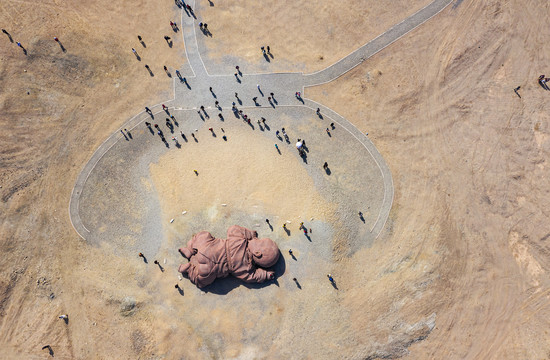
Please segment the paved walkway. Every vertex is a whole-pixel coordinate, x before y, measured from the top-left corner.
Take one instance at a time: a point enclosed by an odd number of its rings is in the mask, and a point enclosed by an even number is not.
[[[198,28],[197,20],[186,11],[182,10],[182,32],[186,53],[191,70],[191,76],[182,68],[182,74],[187,80],[184,82],[175,77],[174,84],[174,99],[164,102],[170,109],[182,110],[197,109],[204,106],[208,112],[216,114],[221,111],[225,116],[232,114],[230,109],[234,101],[239,108],[276,108],[282,106],[303,106],[314,110],[320,108],[324,115],[345,129],[366,148],[378,166],[384,183],[384,195],[377,219],[370,232],[375,239],[382,230],[392,207],[394,192],[391,173],[383,158],[372,142],[351,123],[327,107],[305,98],[301,102],[294,96],[297,91],[303,92],[304,88],[329,82],[344,74],[437,14],[450,4],[453,0],[434,0],[433,2],[334,64],[320,71],[311,74],[293,73],[243,74],[237,78],[233,75],[210,75],[202,61],[197,42]],[[90,233],[81,221],[79,207],[80,197],[89,176],[103,156],[123,137],[118,130],[106,140],[97,150],[79,175],[72,193],[69,207],[70,219],[77,233],[86,240]],[[141,112],[124,124],[121,128],[133,129],[136,125],[149,119],[149,114]],[[162,112],[161,103],[150,107],[155,114]],[[269,103],[267,99],[270,93],[274,93],[275,102]],[[215,100],[219,101],[222,110],[215,109]],[[195,1],[189,1],[190,5],[195,9]],[[253,102],[253,97],[257,97],[258,105]],[[213,87],[213,94],[208,90]]]
[[[310,86],[322,84],[332,81],[346,73],[377,53],[393,43],[440,12],[454,0],[434,0],[434,1],[401,22],[395,25],[385,32],[332,65],[320,71],[310,74],[304,76],[304,86]]]

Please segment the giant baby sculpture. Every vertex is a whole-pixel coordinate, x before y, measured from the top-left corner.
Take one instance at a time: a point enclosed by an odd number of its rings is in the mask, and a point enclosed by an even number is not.
[[[202,231],[193,236],[186,246],[178,250],[190,262],[180,265],[179,271],[200,288],[204,287],[212,283],[217,278],[224,278],[230,274],[246,282],[253,283],[260,283],[274,278],[274,272],[263,269],[273,266],[279,258],[279,250],[275,242],[267,238],[257,239],[257,232],[235,225],[229,228],[227,232],[227,239],[214,238],[208,231]]]

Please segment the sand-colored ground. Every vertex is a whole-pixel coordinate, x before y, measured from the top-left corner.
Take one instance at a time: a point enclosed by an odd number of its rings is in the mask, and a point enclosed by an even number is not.
[[[537,75],[546,71],[549,53],[542,40],[550,34],[544,24],[549,4],[542,2],[480,3],[465,1],[455,8],[450,7],[437,17],[334,83],[306,90],[306,95],[335,109],[369,134],[388,162],[393,174],[396,194],[391,227],[377,252],[402,261],[395,269],[400,284],[385,294],[403,306],[399,314],[405,319],[433,312],[437,314],[436,327],[426,340],[409,348],[414,358],[515,358],[544,359],[550,357],[549,328],[550,307],[548,231],[544,225],[547,219],[544,201],[548,196],[549,186],[546,173],[548,153],[548,115],[544,108],[550,94],[536,83]],[[424,296],[415,297],[416,287],[427,287]],[[512,91],[520,85],[521,100]],[[369,298],[364,303],[379,302]],[[415,301],[404,301],[408,295]],[[350,97],[361,101],[345,101]]]
[[[319,218],[322,212],[334,211],[315,190],[313,182],[302,165],[301,160],[293,156],[281,156],[275,150],[271,141],[265,138],[259,138],[245,132],[229,134],[230,141],[226,143],[221,141],[222,134],[219,130],[217,138],[210,136],[204,131],[201,141],[201,146],[187,147],[177,154],[169,153],[163,155],[159,162],[151,164],[151,171],[154,185],[161,199],[161,204],[168,206],[162,213],[177,215],[183,206],[188,212],[196,212],[231,201],[238,202],[229,206],[251,211],[256,203],[278,214],[285,214],[290,220],[305,216],[300,212],[290,213],[289,209],[296,209],[298,204],[304,204],[305,210],[309,217]],[[278,169],[284,169],[284,174],[294,174],[289,179],[281,179]],[[200,169],[199,175],[195,175],[194,169]],[[286,219],[274,224],[280,226]],[[264,163],[265,168],[256,165]],[[185,192],[176,189],[187,188]]]
[[[230,72],[232,68],[227,68],[220,64],[223,60],[232,59],[237,65],[243,61],[248,65],[242,69],[246,72],[282,72],[297,71],[307,73],[323,69],[345,56],[360,46],[373,39],[394,25],[428,4],[429,0],[399,1],[343,1],[323,2],[291,1],[265,3],[261,2],[232,1],[219,2],[212,6],[205,6],[198,19],[207,23],[212,33],[212,37],[199,37],[210,57],[205,63],[215,69],[220,68]],[[269,64],[262,57],[260,47],[269,45],[274,57]],[[225,36],[225,29],[232,29],[231,36]]]
[[[550,94],[535,83],[539,74],[548,70],[549,51],[546,47],[548,3],[541,1],[457,1],[443,12],[335,82],[305,91],[305,96],[331,107],[368,134],[391,167],[396,193],[388,227],[371,247],[336,265],[342,306],[350,320],[352,338],[343,337],[342,326],[295,340],[268,330],[270,317],[279,325],[289,308],[266,314],[252,313],[262,326],[258,336],[262,342],[277,334],[281,343],[298,341],[302,352],[287,354],[284,350],[261,353],[240,343],[253,336],[242,330],[254,328],[219,299],[211,323],[197,324],[181,314],[193,292],[160,297],[174,287],[172,279],[144,268],[138,259],[115,256],[107,243],[99,247],[88,246],[72,229],[67,209],[71,191],[81,169],[104,139],[144,107],[171,97],[171,82],[161,68],[185,63],[182,44],[173,34],[174,48],[169,48],[161,37],[172,33],[167,22],[179,17],[173,2],[110,2],[99,0],[84,2],[27,2],[7,0],[0,5],[1,26],[28,49],[28,57],[0,33],[0,121],[3,131],[0,137],[0,243],[2,252],[0,286],[0,344],[4,358],[46,358],[42,345],[51,344],[57,358],[152,358],[205,357],[204,348],[224,349],[211,357],[317,356],[329,343],[330,353],[357,358],[407,355],[411,358],[550,359],[550,310],[548,230],[545,203],[550,188],[545,171],[548,154],[548,116],[544,106]],[[303,45],[288,43],[288,33],[275,33],[273,28],[293,29],[285,11],[298,10],[308,14],[325,14],[324,5],[300,0],[287,8],[277,3],[269,12],[227,1],[227,10],[206,9],[209,26],[226,25],[214,33],[217,47],[210,50],[213,64],[218,54],[234,53],[231,48],[250,40],[250,30],[259,43],[268,39],[281,63],[303,62],[294,69],[319,69],[318,53],[323,55],[327,64],[372,38],[375,32],[414,11],[422,2],[407,7],[368,29],[369,34],[349,31],[343,24],[372,24],[377,12],[361,12],[353,1],[342,1],[322,22],[335,29],[333,38],[319,35],[318,18],[300,16]],[[304,315],[292,320],[297,330],[304,323],[324,329],[331,315],[317,314],[315,306],[300,309]],[[319,305],[335,299],[319,290]],[[58,36],[68,51],[63,54],[51,37]],[[71,314],[68,326],[56,317],[63,313]],[[129,50],[135,46],[143,59],[139,63]],[[234,56],[252,57],[243,47]],[[143,64],[148,63],[156,76],[149,77]],[[137,35],[143,35],[147,49],[138,44]],[[521,100],[511,90],[521,84]],[[232,40],[218,41],[229,32]],[[283,70],[274,61],[272,71]],[[339,339],[338,348],[329,339]]]

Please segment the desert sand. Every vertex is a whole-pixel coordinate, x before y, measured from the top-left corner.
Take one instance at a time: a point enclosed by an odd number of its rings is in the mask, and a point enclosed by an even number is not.
[[[162,68],[190,70],[181,35],[170,30],[169,21],[181,22],[182,12],[172,1],[29,2],[8,0],[0,4],[1,27],[26,48],[27,55],[4,34],[0,34],[0,119],[3,131],[0,140],[0,242],[2,252],[0,286],[0,343],[4,359],[49,358],[45,345],[50,344],[57,359],[281,358],[550,359],[550,257],[545,202],[550,188],[545,171],[549,151],[548,116],[544,106],[550,95],[535,80],[549,69],[550,51],[546,48],[548,3],[541,1],[454,1],[436,16],[331,83],[305,88],[303,96],[329,107],[350,121],[373,142],[391,171],[394,193],[390,215],[378,237],[365,243],[355,230],[361,221],[342,213],[356,211],[355,202],[376,202],[379,191],[355,180],[372,173],[353,162],[368,158],[366,153],[330,164],[334,172],[329,178],[313,170],[324,152],[348,155],[361,147],[339,133],[311,143],[311,164],[303,164],[290,145],[277,155],[273,138],[233,118],[215,126],[216,139],[203,127],[198,131],[199,142],[166,149],[142,124],[131,130],[136,139],[118,142],[98,166],[82,196],[82,222],[110,235],[108,224],[118,224],[111,235],[85,240],[73,228],[67,207],[78,175],[102,143],[145,108],[173,98],[174,81]],[[267,4],[212,0],[195,5],[198,21],[207,21],[214,36],[197,38],[206,68],[213,74],[232,74],[235,64],[248,64],[247,72],[313,72],[332,64],[431,2],[426,0],[406,2],[343,1],[328,4],[301,1]],[[242,221],[277,241],[284,255],[276,285],[246,286],[228,280],[216,292],[201,292],[186,280],[179,281],[175,269],[184,259],[175,252],[202,223],[220,236],[232,221]],[[144,236],[138,236],[146,225],[145,198],[120,187],[128,184],[157,200],[159,222]],[[314,230],[311,243],[297,233],[297,221],[310,221]],[[202,122],[184,110],[174,113],[184,128]],[[145,143],[156,161],[132,167]],[[270,44],[275,58],[267,64],[258,48]],[[306,124],[316,124],[315,113],[302,112],[299,119]],[[292,234],[288,237],[279,225],[289,219]],[[338,291],[325,278],[329,271],[336,277]],[[311,130],[305,126],[293,129],[293,138]],[[273,233],[264,222],[265,216],[276,220]],[[150,255],[146,265],[136,254],[141,249]],[[267,121],[279,125],[290,119],[273,117]],[[228,143],[220,139],[220,126],[227,132]],[[294,275],[302,282],[299,290],[291,279]],[[173,288],[176,282],[183,287],[183,296]],[[288,256],[287,248],[293,248],[297,261]],[[125,222],[117,222],[119,214],[129,214]],[[164,273],[151,262],[160,259]],[[57,317],[68,313],[67,325]],[[155,75],[151,77],[143,65],[148,64]],[[172,36],[171,48],[162,37]],[[52,38],[58,36],[66,52]],[[346,177],[343,170],[358,169]],[[349,196],[343,205],[339,193]],[[137,49],[140,61],[130,51]]]

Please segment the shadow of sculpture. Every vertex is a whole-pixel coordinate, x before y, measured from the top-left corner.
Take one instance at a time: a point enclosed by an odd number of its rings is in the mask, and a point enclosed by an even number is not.
[[[240,286],[243,286],[250,289],[259,289],[267,287],[273,285],[279,286],[277,279],[285,273],[286,267],[286,263],[284,257],[280,253],[279,259],[275,265],[267,270],[271,270],[275,272],[275,279],[267,281],[263,283],[246,283],[230,275],[225,278],[219,278],[211,284],[202,289],[205,292],[220,295],[225,295],[232,291]]]

